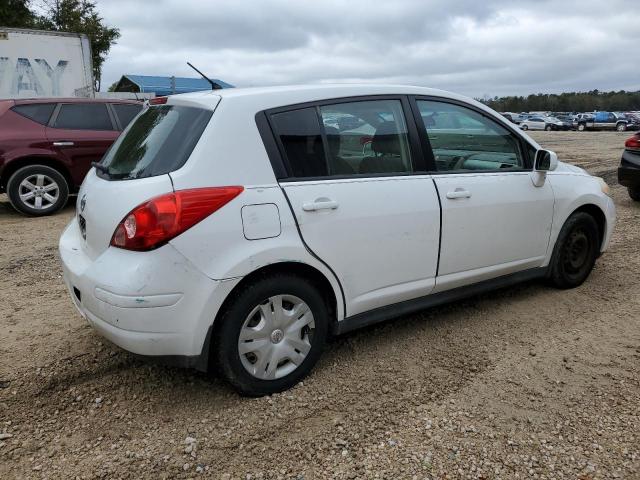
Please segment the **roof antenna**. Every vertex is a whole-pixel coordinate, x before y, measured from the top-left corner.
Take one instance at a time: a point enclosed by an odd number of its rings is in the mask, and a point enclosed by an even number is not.
[[[224,88],[221,85],[215,82],[210,79],[194,66],[191,63],[187,62],[187,66],[188,65],[199,74],[206,80],[211,84],[212,90],[220,89]]]

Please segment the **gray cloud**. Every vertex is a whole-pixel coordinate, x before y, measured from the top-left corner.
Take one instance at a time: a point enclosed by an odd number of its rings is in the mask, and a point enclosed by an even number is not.
[[[101,0],[99,9],[107,22],[121,29],[122,36],[104,65],[103,82],[104,88],[125,73],[193,76],[185,61],[190,61],[210,75],[240,86],[354,81],[414,84],[447,89],[474,96],[594,89],[640,89],[640,65],[634,57],[640,38],[631,2],[622,0],[581,0],[577,1],[533,0],[526,1],[490,0],[401,0],[397,1],[331,0],[316,2],[290,0],[248,1],[162,0],[143,4],[122,0]]]

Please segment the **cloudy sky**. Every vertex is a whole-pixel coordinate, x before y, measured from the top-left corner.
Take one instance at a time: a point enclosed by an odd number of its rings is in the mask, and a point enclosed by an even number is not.
[[[122,36],[111,52],[103,70],[103,90],[125,73],[163,75],[194,76],[185,61],[192,62],[207,74],[238,86],[332,82],[366,82],[412,84],[446,89],[477,97],[500,95],[599,89],[640,89],[640,31],[637,20],[637,0],[392,0],[156,0],[144,3],[127,0],[98,0],[98,8],[107,23],[120,29]]]

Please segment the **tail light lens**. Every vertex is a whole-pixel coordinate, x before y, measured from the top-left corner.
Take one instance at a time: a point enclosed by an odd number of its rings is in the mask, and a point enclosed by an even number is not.
[[[634,136],[628,139],[625,143],[625,148],[635,150],[640,150],[640,134],[635,134]]]
[[[160,97],[156,97],[149,100],[149,104],[152,105],[157,105],[166,104],[168,99],[168,96],[162,96]]]
[[[183,190],[153,198],[133,209],[120,223],[115,230],[110,245],[129,250],[142,251],[151,250],[161,246],[201,221],[222,207],[240,194],[243,190],[242,186],[220,187]]]

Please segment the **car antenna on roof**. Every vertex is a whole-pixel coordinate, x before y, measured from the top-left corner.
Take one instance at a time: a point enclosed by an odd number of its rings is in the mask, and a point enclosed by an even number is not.
[[[211,84],[212,90],[220,89],[224,88],[221,85],[215,82],[210,79],[194,66],[189,62],[187,62],[187,64]]]

